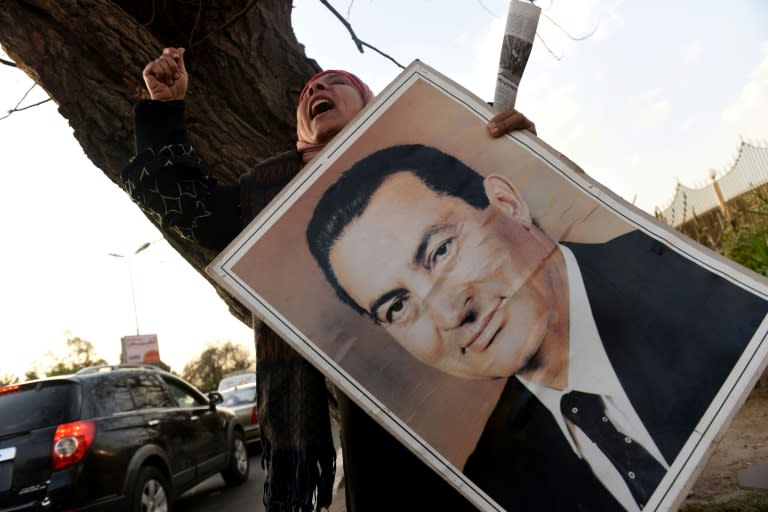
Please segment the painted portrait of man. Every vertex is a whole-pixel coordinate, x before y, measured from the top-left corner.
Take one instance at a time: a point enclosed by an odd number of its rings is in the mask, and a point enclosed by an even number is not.
[[[212,264],[212,276],[258,315],[401,444],[483,511],[668,511],[679,504],[765,363],[768,284],[671,230],[610,192],[538,137],[519,132],[494,140],[482,128],[492,114],[488,105],[421,63],[414,63],[337,137]],[[391,456],[384,445],[367,448],[365,460]]]
[[[505,176],[482,176],[451,155],[424,145],[400,145],[382,149],[353,164],[322,196],[306,229],[308,247],[341,301],[382,328],[420,362],[464,379],[512,378],[499,407],[507,409],[511,400],[530,410],[505,418],[519,425],[490,428],[464,470],[503,505],[540,505],[550,489],[570,480],[574,496],[556,495],[556,502],[543,509],[642,510],[765,315],[766,302],[680,257],[637,230],[603,244],[557,244],[537,226],[524,199]],[[539,421],[536,410],[549,421],[528,433],[527,448],[501,452],[496,438],[521,434]],[[678,303],[703,318],[695,337],[675,326],[674,317],[687,312],[669,305]],[[538,460],[554,446],[552,465],[537,476],[524,452]],[[683,277],[686,289],[664,290],[662,285]],[[742,319],[736,327],[719,320],[732,314]],[[656,295],[638,296],[637,285],[652,288]],[[628,304],[622,295],[637,299]]]

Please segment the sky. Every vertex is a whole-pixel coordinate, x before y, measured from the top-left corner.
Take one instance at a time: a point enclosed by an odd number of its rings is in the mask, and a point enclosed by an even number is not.
[[[520,86],[516,107],[535,122],[539,136],[613,191],[649,213],[670,203],[677,181],[691,187],[705,186],[710,168],[722,175],[731,167],[742,139],[768,146],[768,4],[763,0],[682,0],[678,1],[554,0],[535,3],[542,8],[537,38]],[[253,352],[252,331],[229,314],[213,287],[175,252],[120,188],[107,179],[86,157],[52,101],[0,120],[2,186],[0,208],[4,248],[0,253],[3,347],[0,357],[0,375],[46,367],[66,353],[66,338],[77,336],[93,343],[98,357],[118,363],[121,336],[157,333],[162,359],[178,371],[209,344],[230,339]],[[330,0],[337,10],[347,17],[359,37],[406,65],[417,58],[482,98],[491,101],[509,0]],[[293,26],[298,39],[323,69],[340,68],[355,72],[378,93],[401,72],[395,64],[369,49],[360,54],[342,24],[317,0],[294,0]],[[19,102],[33,83],[21,71],[0,65],[0,117]],[[19,106],[29,105],[47,97],[40,88],[34,88]],[[148,241],[150,246],[135,256],[132,252]]]

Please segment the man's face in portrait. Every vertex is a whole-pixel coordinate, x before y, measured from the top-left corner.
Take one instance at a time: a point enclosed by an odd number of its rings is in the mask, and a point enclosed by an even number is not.
[[[484,179],[484,188],[491,205],[482,210],[473,207],[460,198],[436,193],[411,173],[404,171],[388,176],[371,198],[363,213],[346,227],[330,251],[330,263],[341,287],[409,352],[424,363],[455,376],[466,378],[506,377],[545,363],[538,355],[542,342],[557,320],[556,298],[563,293],[553,282],[545,264],[556,251],[556,245],[532,224],[528,208],[512,185],[504,178],[495,176]]]

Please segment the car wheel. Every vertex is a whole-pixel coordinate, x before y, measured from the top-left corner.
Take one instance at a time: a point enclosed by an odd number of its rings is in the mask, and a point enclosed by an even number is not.
[[[248,479],[250,466],[250,460],[242,432],[234,431],[228,465],[226,469],[221,472],[222,477],[228,486],[233,486],[240,485]]]
[[[132,502],[130,509],[134,512],[168,512],[170,509],[170,490],[166,479],[162,472],[155,468],[150,466],[142,469],[139,474],[136,481],[131,498]]]

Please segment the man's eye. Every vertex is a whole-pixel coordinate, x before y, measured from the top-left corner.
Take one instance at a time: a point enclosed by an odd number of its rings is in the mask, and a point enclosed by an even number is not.
[[[408,297],[406,294],[395,299],[390,305],[387,309],[385,317],[387,323],[395,323],[402,319],[405,314],[407,310],[408,302]]]
[[[453,246],[454,240],[453,238],[449,238],[436,247],[430,256],[429,260],[429,264],[430,268],[434,268],[441,260],[448,256]]]

